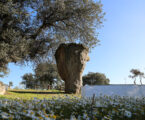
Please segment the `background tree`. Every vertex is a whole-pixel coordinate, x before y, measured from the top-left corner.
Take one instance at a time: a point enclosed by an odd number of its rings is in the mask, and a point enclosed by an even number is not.
[[[9,87],[10,89],[13,85],[13,82],[11,80],[9,83]]]
[[[142,78],[145,78],[144,73],[137,69],[132,69],[129,71],[133,74],[128,76],[133,79],[134,79],[134,84],[136,84],[136,78],[139,77],[141,85],[142,83]]]
[[[83,85],[87,85],[85,84],[92,85],[108,85],[110,81],[104,74],[96,72],[97,73],[89,72],[88,74],[83,76]]]
[[[91,48],[95,46],[98,42],[96,28],[101,27],[103,20],[104,13],[102,11],[102,4],[99,2],[95,2],[92,0],[0,0],[0,56],[0,72],[3,72],[4,69],[7,69],[7,64],[11,62],[20,62],[31,61],[36,62],[48,60],[52,60],[53,53],[60,43],[64,43],[75,42],[82,43]]]
[[[29,74],[25,74],[22,78],[23,78],[23,81],[21,83],[27,86],[26,87],[26,88],[33,89],[41,88],[42,89],[48,89],[48,85],[51,86],[54,84],[56,85],[54,86],[61,85],[62,82],[58,74],[57,70],[56,65],[52,63],[45,62],[43,63],[38,64],[34,70],[34,74],[30,73]]]
[[[51,84],[58,83],[56,82],[61,80],[59,75],[58,74],[56,64],[45,62],[43,63],[41,63],[37,65],[34,71],[35,71],[35,76],[38,82],[39,80],[40,82],[43,86],[43,88],[47,88],[49,84],[51,86],[53,85]]]
[[[32,73],[28,73],[22,76],[23,82],[22,80],[21,84],[24,84],[27,89],[34,89],[36,85],[36,80],[33,74]]]
[[[141,85],[142,85],[142,78],[145,78],[145,76],[143,72],[140,72],[139,76]]]
[[[62,80],[57,80],[55,85],[55,89],[60,90],[64,90],[65,88],[65,82]]]

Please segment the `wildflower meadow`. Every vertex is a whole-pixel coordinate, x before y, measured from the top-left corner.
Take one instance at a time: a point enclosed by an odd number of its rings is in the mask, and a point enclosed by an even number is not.
[[[22,98],[16,97],[18,98],[10,98],[2,96],[0,98],[0,119],[9,120],[144,120],[145,116],[145,98],[138,98],[122,97],[116,96],[112,97],[104,96],[89,98],[83,98],[78,96],[72,95],[57,95],[50,97],[46,97],[42,99],[35,97],[27,100]],[[24,94],[23,97],[25,98]]]

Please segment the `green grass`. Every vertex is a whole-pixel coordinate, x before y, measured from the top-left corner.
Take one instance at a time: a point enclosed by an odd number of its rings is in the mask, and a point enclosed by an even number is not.
[[[31,92],[64,92],[62,91],[53,89],[51,90],[40,90],[28,89],[10,89],[7,91],[18,91]]]
[[[45,99],[57,98],[59,97],[64,98],[66,95],[73,98],[74,97],[81,97],[81,95],[71,94],[66,94],[62,91],[56,90],[27,90],[16,89],[12,90],[8,90],[6,94],[4,95],[0,95],[0,98],[9,99],[18,99],[27,100],[31,100],[35,98],[42,99],[46,98]]]
[[[145,98],[139,98],[141,99],[135,98],[125,97],[121,98],[120,96],[108,97],[110,96],[102,96],[94,98],[89,99],[81,98],[81,95],[67,94],[62,93],[64,92],[53,90],[38,90],[40,91],[34,90],[9,90],[6,95],[1,95],[0,98],[0,120],[4,119],[9,120],[7,119],[14,120],[20,119],[31,120],[33,119],[38,120],[43,120],[47,119],[56,120],[67,120],[71,119],[76,120],[144,120],[145,116]]]

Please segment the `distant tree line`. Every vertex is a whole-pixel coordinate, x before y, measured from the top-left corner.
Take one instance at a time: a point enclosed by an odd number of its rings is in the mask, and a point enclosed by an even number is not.
[[[95,72],[97,73],[89,72],[88,74],[83,76],[83,85],[87,85],[85,84],[92,85],[108,85],[110,81],[105,75],[106,74]]]
[[[51,63],[47,62],[43,62],[45,63],[41,63],[36,66],[34,70],[34,74],[30,73],[27,73],[22,76],[22,80],[21,84],[25,85],[26,90],[27,89],[49,89],[53,87],[53,88],[58,89],[62,89],[64,88],[64,84],[65,84],[61,79],[57,71],[57,69],[56,64]],[[85,74],[82,79],[83,79],[83,85],[87,85],[85,84],[92,85],[108,85],[110,81],[105,75],[105,74],[96,72],[98,73],[89,72],[86,76]]]
[[[63,82],[60,78],[57,71],[56,64],[45,62],[43,63],[38,64],[34,70],[34,74],[30,73],[28,73],[22,76],[23,82],[22,80],[21,84],[24,84],[27,89],[49,89],[55,86],[55,89],[57,86],[59,90],[59,87],[63,86]]]

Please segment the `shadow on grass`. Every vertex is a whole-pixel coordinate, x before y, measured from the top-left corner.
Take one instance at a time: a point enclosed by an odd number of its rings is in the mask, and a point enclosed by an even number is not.
[[[17,93],[21,93],[25,94],[25,93],[38,94],[65,94],[65,92],[39,92],[35,91],[37,92],[33,91],[8,91],[10,92]]]

